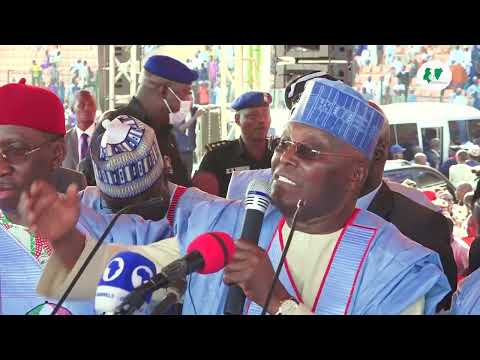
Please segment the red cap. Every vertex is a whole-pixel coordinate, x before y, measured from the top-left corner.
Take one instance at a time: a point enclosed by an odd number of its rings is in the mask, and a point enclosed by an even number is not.
[[[12,83],[0,87],[0,125],[14,125],[23,126],[49,133],[62,135],[66,134],[64,108],[59,98],[52,91],[38,87],[26,85],[26,81],[23,77],[18,83]]]
[[[225,267],[231,260],[235,251],[235,245],[230,235],[222,232],[211,232],[198,236],[188,247],[187,254],[197,250],[202,256],[204,260],[204,267],[198,272],[202,274],[208,274],[217,272]]]

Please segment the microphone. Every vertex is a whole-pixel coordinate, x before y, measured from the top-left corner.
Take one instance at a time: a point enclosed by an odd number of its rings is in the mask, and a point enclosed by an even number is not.
[[[151,315],[163,315],[174,305],[180,303],[182,294],[184,293],[186,285],[186,279],[178,279],[175,284],[173,284],[167,288],[167,294],[164,300],[161,301],[152,311]]]
[[[89,254],[79,270],[64,293],[52,312],[51,315],[55,315],[61,307],[78,281],[79,279],[94,256],[103,243],[105,239],[110,232],[113,226],[119,217],[120,215],[138,210],[152,206],[162,206],[169,207],[169,200],[162,197],[156,197],[148,200],[144,202],[137,204],[130,205],[122,209],[116,213],[114,217],[108,225],[104,232],[97,242],[95,246]]]
[[[199,236],[187,247],[187,255],[174,261],[163,268],[160,272],[138,287],[125,297],[122,303],[117,309],[116,314],[124,315],[128,315],[133,313],[143,305],[146,294],[150,293],[161,288],[165,288],[179,279],[184,279],[188,275],[194,272],[202,274],[209,274],[217,272],[225,267],[231,260],[235,251],[235,245],[230,235],[222,232],[210,232]]]
[[[263,180],[257,179],[253,179],[247,188],[246,197],[244,201],[245,209],[245,213],[243,226],[241,236],[242,239],[258,244],[260,234],[264,215],[271,201],[270,194],[271,184]],[[236,285],[233,285],[229,288],[223,314],[230,315],[239,315],[243,313],[243,309],[246,297],[241,288]]]
[[[156,272],[156,266],[151,260],[140,254],[132,252],[121,252],[114,256],[110,261],[106,268],[98,285],[95,298],[95,310],[97,314],[112,315],[117,307],[123,302],[124,298],[136,288],[140,286],[151,278]],[[152,295],[151,293],[145,293],[144,302],[149,303]],[[139,310],[138,314],[146,314],[146,307]]]

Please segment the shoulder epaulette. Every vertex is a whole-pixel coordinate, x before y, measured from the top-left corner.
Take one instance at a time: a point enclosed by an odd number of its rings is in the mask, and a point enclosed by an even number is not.
[[[233,141],[226,140],[222,140],[217,142],[211,143],[205,146],[205,148],[208,152],[213,150],[216,149],[221,148],[232,143]]]

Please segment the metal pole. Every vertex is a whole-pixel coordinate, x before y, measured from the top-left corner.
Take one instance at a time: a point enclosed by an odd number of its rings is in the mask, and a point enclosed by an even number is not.
[[[137,50],[137,45],[132,45],[130,48],[130,96],[134,96],[136,92],[137,88],[137,72],[138,67]]]
[[[115,46],[113,45],[109,45],[109,83],[108,92],[109,106],[109,110],[113,110],[115,107]]]
[[[243,46],[241,45],[236,45],[235,48],[235,71],[234,86],[235,92],[234,96],[237,97],[243,92]]]
[[[383,75],[380,79],[380,104],[382,105],[384,104],[384,100],[383,85],[384,79]]]
[[[219,47],[221,51],[220,56],[221,56],[220,63],[220,101],[221,111],[220,115],[221,125],[221,135],[222,139],[226,139],[228,134],[227,133],[228,116],[227,109],[227,84],[228,62],[226,49],[224,44]]]

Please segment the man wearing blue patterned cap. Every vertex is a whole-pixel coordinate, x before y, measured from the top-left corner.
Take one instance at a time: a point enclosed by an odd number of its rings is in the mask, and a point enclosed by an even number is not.
[[[170,158],[172,165],[172,169],[169,180],[176,184],[187,186],[191,186],[191,179],[180,157],[173,131],[172,123],[181,122],[190,111],[192,103],[192,92],[191,85],[198,77],[197,72],[188,68],[185,64],[171,57],[160,55],[154,55],[146,60],[141,83],[136,94],[127,106],[108,113],[105,118],[112,120],[120,115],[128,115],[133,116],[154,129],[160,149],[163,155]],[[90,155],[78,166],[84,171],[87,178],[93,179],[93,169]],[[97,126],[92,138],[100,136],[105,131],[102,126]]]
[[[308,83],[288,123],[272,159],[272,204],[266,211],[258,246],[241,239],[236,242],[236,253],[224,270],[208,275],[193,274],[188,278],[189,296],[185,297],[183,314],[223,314],[228,284],[238,284],[246,294],[245,314],[259,314],[265,301],[292,225],[293,214],[303,199],[304,205],[299,211],[291,245],[267,311],[271,314],[433,314],[438,303],[451,290],[437,254],[402,235],[396,227],[370,212],[354,208],[368,173],[368,166],[384,121],[383,116],[354,90],[340,82],[318,79]],[[129,247],[151,258],[159,269],[184,254],[190,242],[198,235],[211,231],[226,231],[235,239],[240,238],[244,208],[241,202],[215,198],[195,199],[189,190],[176,199],[169,210],[176,238],[145,247]],[[81,262],[95,244],[95,239],[70,235],[68,225],[75,222],[75,197],[57,198],[35,205],[38,199],[47,195],[44,187],[30,193],[32,223],[48,232],[56,252],[46,269],[38,288],[41,294],[58,297]],[[75,298],[87,298],[95,295],[96,280],[103,271],[108,258],[123,248],[109,246],[101,248],[98,259],[106,259],[90,272],[96,276],[81,278],[78,290],[73,293]],[[149,224],[124,216],[119,219],[119,223],[130,223],[135,229],[134,236],[142,236],[149,231]],[[51,229],[50,216],[59,216],[63,228]]]
[[[240,95],[230,106],[235,112],[235,123],[240,127],[241,137],[232,141],[221,141],[207,145],[207,151],[200,164],[199,169],[192,180],[193,185],[209,193],[223,197],[226,196],[228,187],[233,171],[253,169],[269,169],[273,152],[268,146],[267,134],[271,123],[270,113],[271,95],[267,93],[255,91],[251,91]]]

